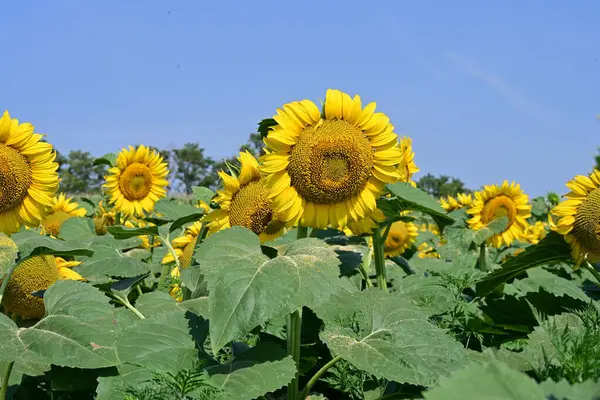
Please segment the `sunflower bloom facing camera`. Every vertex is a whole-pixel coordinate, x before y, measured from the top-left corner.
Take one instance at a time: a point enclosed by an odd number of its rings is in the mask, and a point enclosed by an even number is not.
[[[413,222],[395,221],[391,226],[384,244],[384,255],[387,257],[393,257],[401,255],[415,243],[418,236],[418,228]],[[406,216],[406,213],[402,214]]]
[[[45,255],[43,256],[36,256],[23,261],[15,270],[8,283],[3,301],[3,305],[6,313],[13,313],[25,319],[39,319],[44,316],[45,310],[43,299],[32,294],[36,292],[46,290],[54,283],[59,280],[86,280],[80,275],[71,269],[81,262],[67,261],[59,257]]]
[[[528,203],[528,196],[521,190],[520,186],[514,182],[510,184],[505,180],[502,185],[486,185],[484,189],[475,193],[475,198],[471,206],[467,212],[473,217],[467,221],[473,230],[478,230],[487,226],[487,224],[496,219],[503,217],[508,217],[508,223],[505,230],[491,237],[489,241],[494,247],[498,248],[504,245],[511,245],[513,241],[521,239],[523,233],[528,224],[526,219],[531,216],[531,204]]]
[[[400,181],[398,167],[402,159],[402,152],[398,145],[398,138],[388,117],[382,113],[375,113],[375,103],[370,103],[363,108],[359,95],[352,98],[346,93],[331,89],[326,92],[323,114],[313,102],[306,100],[286,104],[278,110],[274,118],[278,125],[274,126],[264,141],[266,145],[265,154],[261,158],[261,171],[267,182],[275,211],[292,226],[298,223],[306,227],[343,229],[347,227],[356,233],[370,232],[384,216],[377,208],[376,200],[382,194],[385,184]]]
[[[224,189],[218,191],[213,201],[221,207],[209,213],[204,219],[211,233],[234,226],[243,226],[257,234],[262,242],[273,239],[282,234],[286,224],[280,217],[280,213],[276,213],[272,207],[272,202],[269,197],[270,192],[260,174],[258,162],[250,152],[246,151],[240,153],[239,159],[241,166],[239,177],[231,176],[222,171],[218,172],[223,182]]]
[[[572,256],[575,262],[575,267],[579,267],[585,259],[592,263],[600,261],[600,171],[595,169],[589,176],[577,175],[565,185],[571,190],[565,195],[565,199],[552,209],[549,216],[550,228],[562,235],[571,247]]]
[[[0,232],[8,234],[18,231],[21,226],[37,227],[46,214],[46,209],[53,204],[52,200],[58,188],[59,180],[57,171],[58,165],[55,161],[56,155],[51,144],[41,141],[43,135],[34,133],[34,127],[28,123],[21,123],[16,119],[12,119],[6,110],[0,119]]]
[[[67,198],[65,194],[62,193],[53,199],[53,203],[48,213],[42,221],[42,233],[47,233],[53,236],[58,236],[60,232],[60,229],[65,221],[73,217],[85,217],[87,211],[71,198]]]
[[[156,201],[166,196],[168,183],[166,178],[169,172],[167,163],[163,162],[163,157],[158,153],[142,145],[136,149],[130,146],[129,149],[124,149],[117,155],[116,166],[108,170],[109,175],[105,177],[106,182],[103,186],[110,197],[110,203],[114,205],[116,211],[128,216],[136,216],[141,217],[153,210]]]

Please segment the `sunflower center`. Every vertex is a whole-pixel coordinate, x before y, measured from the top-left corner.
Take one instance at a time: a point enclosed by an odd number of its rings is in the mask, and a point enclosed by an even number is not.
[[[504,195],[500,195],[490,199],[485,203],[481,213],[481,221],[486,224],[496,219],[506,216],[508,219],[507,229],[514,223],[517,212],[516,206],[512,199]]]
[[[25,157],[16,150],[11,147],[4,144],[0,143],[0,213],[13,209],[23,202],[28,193],[28,189],[32,183],[32,174],[28,162]]]
[[[575,217],[575,221],[572,233],[575,238],[581,243],[586,251],[600,254],[600,187],[592,191],[578,208]]]
[[[152,185],[152,174],[150,168],[144,164],[136,162],[128,166],[121,174],[119,181],[119,187],[124,197],[128,200],[132,201],[144,199],[150,192]]]
[[[291,152],[290,161],[288,171],[291,178],[291,184],[304,199],[313,203],[326,204],[338,203],[347,200],[360,193],[369,179],[373,165],[373,153],[369,142],[360,129],[343,120],[326,120],[319,124],[305,128]]]
[[[62,210],[60,210],[48,215],[44,218],[43,225],[47,232],[54,236],[58,236],[61,227],[64,222],[71,217],[68,213]]]
[[[243,226],[251,230],[258,235],[264,232],[267,228],[273,217],[273,212],[268,199],[268,190],[261,180],[255,180],[241,187],[231,201],[229,216],[230,226]]]
[[[388,234],[388,235],[384,243],[384,251],[389,251],[397,249],[402,247],[407,239],[409,234],[408,229],[403,221],[399,221],[394,223]]]

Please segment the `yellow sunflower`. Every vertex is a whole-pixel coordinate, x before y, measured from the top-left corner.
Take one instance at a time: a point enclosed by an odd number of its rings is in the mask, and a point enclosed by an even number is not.
[[[55,161],[56,155],[51,144],[41,141],[43,135],[34,133],[34,127],[28,123],[21,123],[16,119],[12,119],[6,110],[0,120],[0,231],[8,234],[16,232],[22,225],[38,227],[46,212],[46,207],[52,206],[52,200],[58,188],[59,178],[57,173],[58,165]]]
[[[472,194],[467,194],[459,193],[456,197],[448,196],[446,198],[442,197],[440,199],[440,203],[443,208],[448,212],[450,212],[459,209],[466,208],[471,206],[474,200]]]
[[[437,258],[437,259],[441,258],[440,256],[430,243],[426,242],[423,242],[417,246],[417,250],[418,250],[417,256],[422,259],[425,258]]]
[[[110,197],[110,203],[114,204],[116,210],[127,216],[133,215],[143,216],[145,212],[151,212],[154,208],[155,202],[166,196],[166,188],[168,184],[166,178],[169,172],[167,163],[163,162],[163,157],[158,153],[142,145],[136,149],[130,146],[128,150],[124,149],[117,155],[116,166],[108,169],[109,175],[105,177],[107,183],[103,185]]]
[[[565,185],[571,190],[563,197],[567,198],[552,209],[549,216],[550,228],[562,235],[570,245],[576,269],[586,259],[592,263],[600,261],[600,170],[595,169],[589,176],[577,175]]]
[[[106,227],[115,225],[115,214],[114,209],[107,210],[104,206],[103,201],[100,201],[98,205],[96,214],[93,219],[95,228],[96,235],[104,235],[108,233]]]
[[[128,228],[141,228],[151,226],[155,226],[155,224],[134,217],[130,217],[123,225]],[[149,249],[152,247],[158,247],[162,244],[159,239],[155,237],[153,245],[151,247],[150,240],[150,235],[143,235],[139,236],[142,242],[139,247],[145,249]]]
[[[244,226],[257,234],[262,242],[273,239],[282,234],[286,224],[272,208],[271,201],[269,197],[269,190],[265,185],[265,180],[260,176],[258,162],[250,152],[246,151],[240,153],[238,159],[241,164],[240,173],[238,177],[231,176],[222,171],[217,172],[223,181],[224,189],[218,191],[214,202],[220,205],[220,209],[216,209],[207,215],[204,220],[207,224],[211,233],[234,226]]]
[[[17,267],[8,283],[3,301],[4,309],[6,313],[13,313],[25,319],[39,319],[43,317],[45,312],[44,303],[42,298],[32,295],[32,293],[48,289],[53,283],[59,280],[86,280],[80,275],[71,269],[81,262],[67,261],[59,257],[45,255],[33,257],[24,261]]]
[[[537,221],[533,224],[529,224],[526,228],[523,235],[523,239],[532,244],[537,244],[545,236],[547,232],[544,223],[541,221]]]
[[[398,167],[398,171],[400,175],[400,180],[409,183],[414,187],[416,187],[416,183],[411,179],[414,174],[420,170],[416,165],[414,161],[415,155],[412,148],[412,138],[404,136],[400,140],[400,148],[402,152],[402,160]]]
[[[402,254],[415,243],[418,235],[418,227],[412,222],[397,221],[392,224],[384,244],[384,253],[386,257],[392,257],[399,256]],[[382,228],[382,235],[384,231]],[[404,212],[403,215],[407,215]]]
[[[264,141],[267,147],[261,160],[261,170],[269,187],[274,209],[290,225],[300,224],[309,227],[342,229],[348,226],[355,233],[370,232],[384,216],[377,208],[376,200],[382,194],[385,184],[397,182],[400,178],[398,166],[402,160],[402,154],[394,128],[385,114],[375,112],[375,102],[363,107],[359,95],[352,98],[346,93],[329,89],[326,94],[323,115],[313,102],[306,100],[286,104],[278,110],[274,119],[278,124],[271,129]]]
[[[199,200],[197,204],[196,203],[196,207],[201,209],[203,210],[205,214],[211,211],[211,209],[209,205],[205,202],[203,200]]]
[[[86,214],[86,210],[80,207],[78,203],[71,198],[67,198],[65,194],[62,193],[52,199],[53,201],[48,214],[43,219],[41,224],[43,234],[47,233],[53,236],[58,236],[62,224],[68,219],[72,217],[84,217]]]
[[[491,221],[504,216],[508,217],[508,225],[504,231],[493,236],[488,241],[496,248],[512,244],[514,240],[520,239],[525,229],[528,224],[526,220],[531,216],[531,204],[528,203],[528,196],[524,194],[519,185],[514,182],[510,184],[505,180],[501,186],[495,185],[485,185],[484,189],[475,193],[475,198],[471,206],[467,212],[473,216],[468,222],[472,230],[477,230],[482,229]]]

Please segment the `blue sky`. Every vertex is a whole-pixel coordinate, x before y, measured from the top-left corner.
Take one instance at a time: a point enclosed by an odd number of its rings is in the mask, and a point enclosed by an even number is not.
[[[245,2],[217,1],[43,1],[13,0],[2,6],[2,45],[0,109],[8,109],[14,117],[33,123],[62,152],[81,148],[99,156],[130,144],[144,143],[170,149],[188,142],[199,142],[215,159],[234,154],[262,118],[270,117],[285,102],[308,98],[316,102],[324,98],[326,88],[336,88],[352,94],[360,94],[364,102],[377,101],[377,110],[389,114],[398,134],[412,136],[418,166],[425,172],[458,176],[471,188],[508,179],[518,181],[530,195],[543,195],[548,189],[565,193],[564,183],[576,174],[585,174],[592,168],[600,133],[600,123],[595,116],[600,113],[600,2],[581,0],[574,2],[544,0],[484,2],[478,1],[263,1]]]

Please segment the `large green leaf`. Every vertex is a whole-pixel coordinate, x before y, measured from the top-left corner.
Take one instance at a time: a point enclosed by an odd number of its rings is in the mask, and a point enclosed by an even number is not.
[[[115,338],[113,321],[114,313],[114,308],[109,305],[109,300],[102,292],[90,285],[76,281],[58,281],[45,292],[44,299],[46,310],[46,316],[31,328],[21,329],[17,332],[17,337],[25,348],[21,356],[21,360],[81,368],[99,368],[113,366],[119,363],[115,349]]]
[[[31,256],[44,255],[67,256],[90,256],[94,253],[89,248],[89,244],[77,241],[63,241],[44,236],[34,231],[22,230],[11,237],[16,243],[19,249],[20,258]]]
[[[589,380],[580,383],[576,383],[572,385],[567,381],[563,379],[562,381],[556,382],[549,380],[543,381],[540,385],[546,396],[553,396],[553,399],[560,400],[596,400],[600,399],[600,381],[596,382]]]
[[[427,314],[417,306],[400,294],[383,292],[379,289],[372,288],[358,293],[346,293],[334,295],[325,305],[314,310],[325,323],[325,328],[320,336],[335,356],[340,356],[357,367],[377,377],[399,382],[428,386],[433,384],[441,377],[459,368],[467,363],[467,354],[463,347],[446,333],[429,322]]]
[[[570,260],[570,250],[568,245],[564,240],[562,236],[554,232],[550,232],[536,245],[527,247],[523,253],[521,253],[505,262],[500,269],[494,271],[488,275],[477,284],[477,295],[482,296],[487,295],[500,285],[517,276],[529,269],[542,265],[547,265],[552,263],[563,262]]]
[[[103,156],[94,160],[93,162],[93,166],[105,165],[109,167],[113,167],[116,163],[117,155],[114,153],[108,153]]]
[[[208,317],[208,297],[204,297],[178,302],[167,293],[158,291],[143,294],[138,299],[136,303],[136,307],[145,317],[154,316],[163,313],[168,313],[179,310],[187,310],[192,312],[197,315],[207,319]]]
[[[534,292],[539,292],[541,288],[558,297],[564,296],[568,296],[574,299],[580,300],[586,303],[590,301],[590,297],[586,295],[576,282],[563,278],[542,268],[540,268],[527,270],[528,277],[524,279],[516,280],[511,284],[523,294]]]
[[[0,276],[1,278],[11,265],[13,265],[18,255],[18,249],[16,243],[6,235],[0,232]]]
[[[180,218],[186,217],[192,214],[199,213],[199,209],[193,206],[183,204],[173,199],[161,199],[156,203],[155,210],[156,214],[162,214],[157,218],[169,221],[174,221]]]
[[[108,226],[107,231],[116,239],[126,239],[146,235],[158,235],[158,226],[150,226],[135,228],[130,228],[123,226]]]
[[[215,194],[212,190],[206,187],[195,186],[191,188],[194,195],[194,199],[198,202],[198,201],[202,201],[208,205],[210,205],[211,201]]]
[[[509,219],[505,216],[493,220],[489,222],[486,226],[479,230],[475,232],[473,242],[478,246],[483,243],[488,239],[497,234],[501,233],[505,231],[508,225]]]
[[[17,325],[7,316],[4,314],[0,313],[0,360],[9,361],[14,361],[20,358],[22,353],[26,350],[25,346],[20,340],[17,335],[18,329]]]
[[[398,215],[400,211],[408,210],[421,212],[430,215],[436,222],[442,231],[446,225],[452,224],[454,221],[434,198],[425,192],[408,184],[410,183],[403,182],[391,184],[386,186],[387,190],[392,194],[392,198],[382,198],[378,201],[378,205],[388,217],[393,217]]]
[[[77,272],[86,278],[92,280],[102,277],[116,277],[127,278],[134,277],[148,273],[150,270],[151,266],[136,258],[126,256],[118,249],[111,246],[97,245],[92,246],[95,255],[85,261],[81,266],[77,267]]]
[[[66,220],[61,227],[59,236],[63,239],[68,241],[73,240],[85,241],[92,240],[95,236],[93,222],[90,218],[73,217]]]
[[[264,343],[241,354],[228,364],[212,366],[207,368],[212,383],[223,391],[222,399],[251,400],[267,393],[279,389],[289,383],[296,373],[296,367],[292,358],[286,354],[284,349],[272,343]]]
[[[273,317],[287,313],[305,306],[317,306],[327,300],[339,286],[339,262],[335,252],[327,245],[319,240],[310,238],[299,240],[280,250],[278,258],[270,259],[262,253],[258,237],[248,229],[240,227],[234,227],[212,235],[199,246],[197,260],[208,284],[210,310],[210,330],[211,344],[215,353],[230,341],[244,334]]]
[[[440,314],[456,306],[456,300],[452,291],[444,285],[441,277],[426,277],[414,274],[406,276],[400,279],[396,279],[396,274],[389,274],[392,279],[392,290],[405,298],[410,300],[426,311],[428,315],[433,315]]]
[[[450,377],[442,379],[438,386],[429,391],[425,392],[425,399],[432,400],[546,400],[542,390],[535,381],[523,373],[512,369],[504,363],[495,360],[482,365],[476,362],[464,369],[456,372]]]

